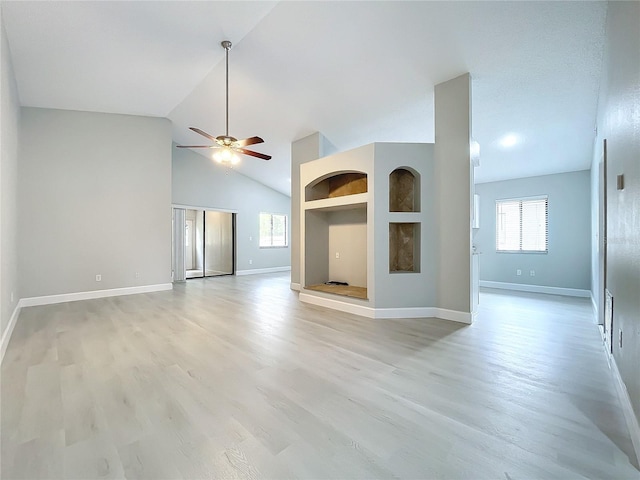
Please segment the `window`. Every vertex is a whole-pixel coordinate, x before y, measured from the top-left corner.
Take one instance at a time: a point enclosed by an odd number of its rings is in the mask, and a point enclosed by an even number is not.
[[[260,213],[260,236],[259,247],[285,247],[288,245],[287,230],[287,216],[285,215],[265,213]]]
[[[548,249],[548,197],[534,197],[536,198],[500,200],[496,200],[496,252],[541,252],[546,253]]]

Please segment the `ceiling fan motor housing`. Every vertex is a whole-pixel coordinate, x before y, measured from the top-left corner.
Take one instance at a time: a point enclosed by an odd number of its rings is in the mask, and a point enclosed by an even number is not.
[[[229,147],[236,142],[237,142],[237,139],[233,137],[229,136],[223,136],[225,135],[216,137],[216,141],[221,145]]]

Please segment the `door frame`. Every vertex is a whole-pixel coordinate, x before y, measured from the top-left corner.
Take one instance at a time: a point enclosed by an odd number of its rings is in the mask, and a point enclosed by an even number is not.
[[[600,165],[599,166],[599,225],[598,246],[599,250],[598,261],[599,278],[598,279],[598,289],[599,305],[597,323],[603,326],[603,333],[607,352],[612,354],[613,342],[613,317],[612,312],[607,312],[607,251],[608,247],[607,234],[608,230],[607,219],[608,201],[607,203],[608,185],[607,144],[607,139],[603,139],[603,147]],[[611,315],[610,322],[607,321],[607,314]],[[613,308],[612,301],[609,308]]]
[[[236,275],[237,265],[237,218],[238,211],[234,209],[230,209],[213,207],[207,207],[194,205],[178,204],[172,203],[172,209],[196,210],[201,211],[212,211],[232,214],[232,273],[227,275]],[[172,248],[172,271],[178,263],[175,258],[174,248]],[[203,238],[203,276],[205,272],[204,267],[205,263],[204,258],[204,235]],[[196,278],[208,278],[205,276],[201,277],[193,277]],[[183,233],[182,237],[184,238],[184,226],[183,229]],[[175,233],[172,232],[172,240]],[[175,230],[175,222],[173,226]],[[182,262],[184,265],[184,257]],[[206,229],[206,223],[204,228]]]

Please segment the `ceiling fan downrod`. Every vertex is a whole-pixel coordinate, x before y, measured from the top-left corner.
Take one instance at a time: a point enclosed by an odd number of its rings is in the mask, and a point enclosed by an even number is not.
[[[221,46],[225,49],[226,61],[225,60],[226,72],[226,125],[225,136],[229,138],[229,51],[232,46],[232,42],[227,40],[221,42]]]

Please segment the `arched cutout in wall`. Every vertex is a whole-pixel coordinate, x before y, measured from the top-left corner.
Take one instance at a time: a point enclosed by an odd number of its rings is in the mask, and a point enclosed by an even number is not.
[[[389,176],[389,212],[420,212],[420,175],[414,170],[408,167],[403,167],[393,170]]]
[[[333,173],[315,180],[305,187],[305,200],[310,201],[343,196],[368,192],[367,174],[362,172],[352,172]]]

